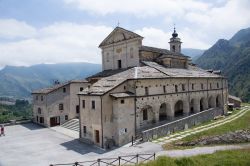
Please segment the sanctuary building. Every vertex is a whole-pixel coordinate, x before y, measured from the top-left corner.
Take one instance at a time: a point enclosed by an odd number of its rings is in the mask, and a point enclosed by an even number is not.
[[[143,37],[135,33],[117,26],[101,43],[99,47],[102,51],[102,67],[103,71],[87,78],[90,86],[78,93],[80,114],[80,140],[84,142],[92,143],[103,148],[108,148],[112,146],[120,146],[131,142],[132,137],[134,138],[141,137],[145,139],[149,139],[179,130],[211,119],[219,115],[226,114],[227,110],[226,106],[228,95],[227,81],[225,77],[211,71],[206,71],[193,65],[190,58],[181,53],[181,41],[175,29],[169,42],[170,50],[146,46],[142,45]]]

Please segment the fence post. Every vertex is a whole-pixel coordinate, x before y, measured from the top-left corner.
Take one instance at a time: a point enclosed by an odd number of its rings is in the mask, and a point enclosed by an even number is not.
[[[155,159],[156,154],[154,152],[154,161]]]
[[[100,163],[101,159],[97,159],[98,165],[99,166],[100,166]]]
[[[139,161],[139,155],[137,153],[136,158],[136,162],[138,165]]]
[[[134,139],[132,135],[132,147],[133,145]]]
[[[80,164],[77,162],[76,161],[74,165],[77,166]]]
[[[120,163],[121,161],[120,162],[121,157],[120,156],[118,157],[119,161],[119,166],[122,164]]]

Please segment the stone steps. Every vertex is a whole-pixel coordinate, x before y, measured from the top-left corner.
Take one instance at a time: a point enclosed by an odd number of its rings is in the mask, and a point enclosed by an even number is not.
[[[72,119],[68,121],[61,125],[61,127],[69,129],[69,130],[73,130],[79,132],[79,119]]]

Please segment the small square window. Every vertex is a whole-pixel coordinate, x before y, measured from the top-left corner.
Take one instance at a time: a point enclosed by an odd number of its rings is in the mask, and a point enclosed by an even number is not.
[[[125,102],[122,98],[121,103],[122,104],[126,103]]]
[[[204,89],[204,87],[202,83],[201,84],[201,89]]]
[[[178,90],[178,85],[175,85],[175,91],[177,94]]]
[[[185,91],[185,84],[182,84],[182,91]]]
[[[83,91],[83,87],[80,87],[80,91]]]

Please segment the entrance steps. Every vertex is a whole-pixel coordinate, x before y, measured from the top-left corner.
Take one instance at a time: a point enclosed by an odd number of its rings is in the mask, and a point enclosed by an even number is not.
[[[68,121],[61,125],[61,127],[63,127],[67,129],[72,130],[79,132],[79,119],[72,119]]]
[[[72,119],[59,126],[51,127],[51,129],[55,131],[71,137],[74,138],[78,139],[79,137],[79,119]]]

